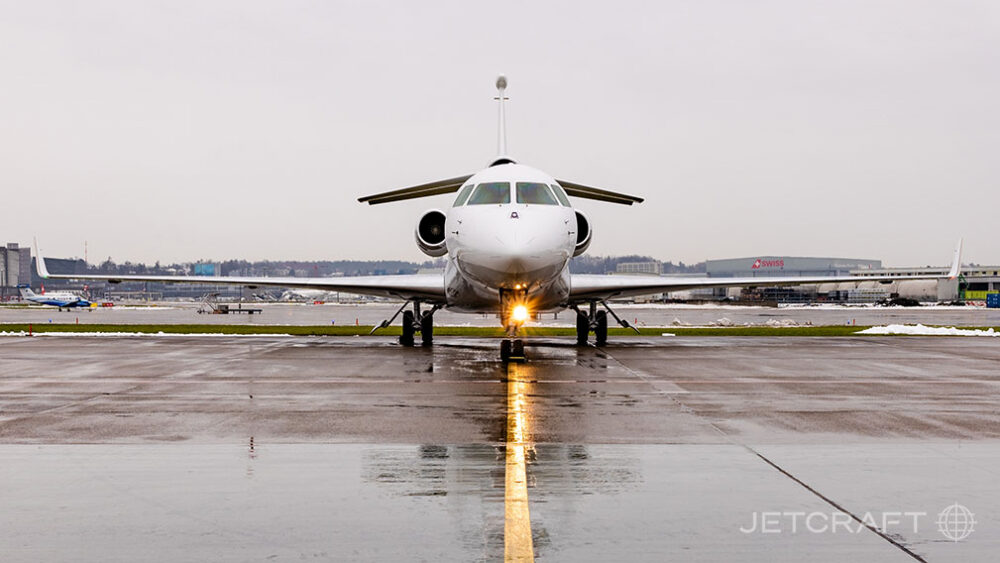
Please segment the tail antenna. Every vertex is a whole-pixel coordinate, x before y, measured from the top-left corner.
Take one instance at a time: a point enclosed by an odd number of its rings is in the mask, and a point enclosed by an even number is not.
[[[498,135],[498,156],[503,157],[507,156],[506,130],[504,101],[508,99],[505,95],[505,90],[507,86],[507,78],[502,74],[496,79],[496,87],[498,91],[498,95],[495,99],[499,102],[499,116]]]

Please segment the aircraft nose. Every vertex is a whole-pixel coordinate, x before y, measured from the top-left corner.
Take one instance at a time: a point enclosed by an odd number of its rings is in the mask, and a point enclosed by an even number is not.
[[[503,222],[503,227],[495,232],[494,250],[498,258],[505,258],[513,260],[529,255],[540,250],[539,243],[544,243],[543,229],[539,229],[542,225],[533,224],[529,217],[524,216],[515,210],[509,212],[509,217]]]
[[[497,262],[497,269],[507,274],[524,274],[528,268],[528,259],[531,252],[531,238],[517,228],[511,228],[497,236],[494,255]]]
[[[531,274],[541,268],[548,267],[559,258],[558,241],[551,240],[546,225],[534,224],[522,217],[517,216],[518,211],[512,211],[505,227],[496,233],[493,251],[496,269],[507,274],[520,275]]]
[[[457,257],[458,262],[465,273],[489,286],[527,282],[538,282],[549,279],[558,274],[568,258],[571,250],[559,236],[559,229],[553,229],[551,218],[528,210],[507,208],[503,215],[493,215],[490,228],[477,230],[474,236],[464,239],[464,246]]]

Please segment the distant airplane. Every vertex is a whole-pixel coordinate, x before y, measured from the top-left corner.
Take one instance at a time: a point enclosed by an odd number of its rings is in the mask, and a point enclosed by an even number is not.
[[[430,345],[433,338],[433,314],[442,308],[467,312],[496,312],[512,338],[533,313],[570,309],[576,312],[577,343],[585,346],[592,332],[599,347],[607,342],[609,313],[622,327],[633,328],[608,308],[607,299],[701,288],[779,286],[835,282],[880,281],[887,283],[903,279],[936,279],[943,276],[824,277],[676,278],[653,276],[570,274],[569,260],[587,251],[594,233],[587,216],[572,207],[570,196],[626,205],[643,202],[643,198],[557,179],[545,173],[515,162],[507,153],[504,105],[507,80],[501,75],[496,82],[499,103],[498,154],[485,169],[478,172],[363,197],[358,200],[371,205],[459,192],[448,212],[431,208],[420,217],[415,228],[416,245],[430,257],[448,256],[444,273],[327,278],[112,275],[49,275],[36,243],[37,268],[41,278],[106,280],[110,282],[141,281],[269,286],[345,292],[398,298],[406,301],[400,309],[371,332],[388,326],[402,313],[401,345],[412,346],[418,332],[424,345]],[[523,342],[507,338],[500,345],[503,360],[523,354]],[[948,278],[955,278],[959,272],[961,245],[960,240]]]
[[[33,292],[27,284],[17,285],[21,295],[25,300],[44,305],[53,306],[62,309],[91,307],[93,303],[69,292],[54,292],[44,293],[40,295]]]

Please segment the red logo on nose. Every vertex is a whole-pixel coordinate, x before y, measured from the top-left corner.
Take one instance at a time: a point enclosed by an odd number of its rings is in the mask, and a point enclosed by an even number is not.
[[[761,260],[759,259],[757,259],[753,264],[751,268],[754,269],[759,269],[761,266]]]

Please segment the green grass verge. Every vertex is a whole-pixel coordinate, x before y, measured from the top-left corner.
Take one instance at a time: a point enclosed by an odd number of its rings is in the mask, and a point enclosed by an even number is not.
[[[286,334],[296,335],[339,336],[368,335],[372,326],[324,326],[226,325],[204,324],[63,324],[35,323],[31,325],[32,332],[113,332],[191,334],[205,333],[216,334],[251,335]],[[820,337],[852,336],[868,326],[837,326],[780,327],[697,327],[640,328],[640,334],[644,336],[659,336],[664,332],[680,336],[808,336]],[[435,327],[435,336],[456,336],[501,338],[505,333],[501,327],[442,327]],[[575,329],[554,327],[530,327],[523,330],[522,335],[526,337],[570,337],[575,335]],[[0,332],[27,332],[30,325],[23,323],[13,324],[0,324]],[[617,337],[635,336],[633,331],[620,328],[610,328],[609,335]],[[376,332],[377,336],[396,336],[400,335],[400,327],[394,326]]]

